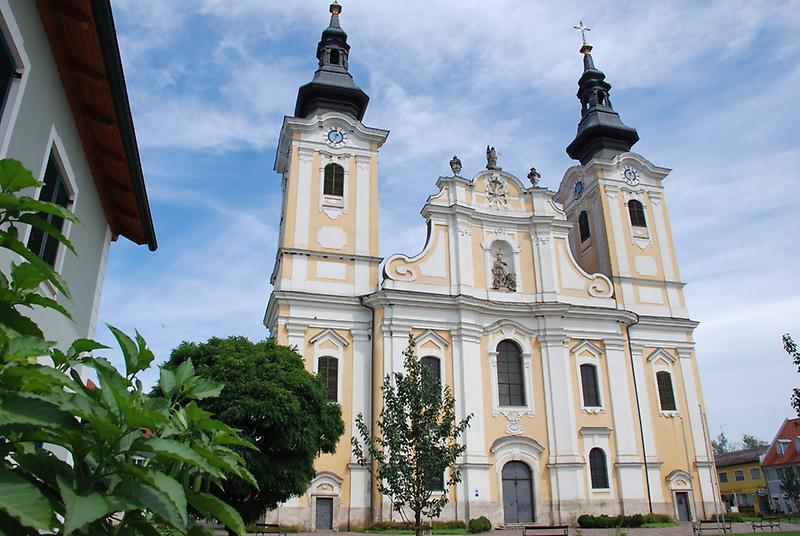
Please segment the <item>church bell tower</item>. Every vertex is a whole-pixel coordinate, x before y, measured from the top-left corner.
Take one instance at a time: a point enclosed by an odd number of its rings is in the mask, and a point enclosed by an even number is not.
[[[278,343],[296,348],[308,371],[321,377],[331,402],[340,403],[345,429],[334,454],[323,454],[315,461],[316,477],[309,483],[309,492],[279,506],[280,522],[305,526],[313,518],[318,529],[365,525],[369,521],[371,486],[368,470],[355,463],[350,446],[355,416],[362,413],[367,421],[371,420],[372,378],[372,311],[361,303],[361,297],[378,290],[379,267],[378,212],[378,152],[388,136],[388,131],[367,127],[362,123],[370,97],[356,85],[349,71],[350,47],[339,20],[343,8],[335,1],[330,7],[330,22],[323,32],[316,51],[318,67],[311,81],[299,88],[294,114],[283,119],[274,169],[280,175],[283,198],[278,246],[271,282],[274,287],[263,322]]]

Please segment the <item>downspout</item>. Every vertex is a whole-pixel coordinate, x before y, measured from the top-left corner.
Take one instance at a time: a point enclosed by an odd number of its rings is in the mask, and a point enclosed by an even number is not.
[[[371,408],[370,415],[370,433],[374,435],[374,401],[372,395],[374,388],[374,374],[373,370],[374,364],[374,351],[375,309],[371,306],[366,304],[364,300],[370,294],[358,296],[360,304],[371,311],[370,332],[370,340],[371,344],[370,357],[373,361],[370,368],[372,373],[368,381],[370,382],[370,404]],[[374,490],[372,481],[373,475],[373,468],[371,465],[370,470],[370,479],[369,488],[370,492],[369,523],[370,525],[376,522],[374,514],[374,506],[372,494]],[[348,510],[348,531],[350,531],[349,511],[352,507],[351,503]],[[382,511],[382,498],[379,507]],[[371,459],[370,464],[374,463]]]
[[[555,428],[555,421],[553,420],[553,429],[552,439],[553,443],[555,466],[556,497],[557,503],[558,526],[562,524],[561,509],[561,502],[560,483],[558,463],[558,434]],[[554,408],[553,388],[551,371],[548,363],[547,371],[550,399],[550,408]],[[552,415],[552,411],[548,411],[548,419],[554,419]],[[551,511],[551,520],[552,518],[552,509]],[[548,351],[548,358],[549,356],[549,349]]]
[[[636,321],[626,326],[627,342],[631,364],[636,404],[637,413],[640,431],[640,437],[642,444],[642,450],[645,474],[645,479],[647,494],[649,513],[652,514],[653,510],[649,473],[647,463],[646,444],[643,429],[643,422],[638,388],[635,369],[634,355],[632,349],[630,328],[639,323],[640,319],[638,314],[632,312],[636,317]]]

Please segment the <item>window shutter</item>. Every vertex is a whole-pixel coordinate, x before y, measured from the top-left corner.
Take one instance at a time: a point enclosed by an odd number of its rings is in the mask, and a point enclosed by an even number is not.
[[[672,411],[676,410],[676,406],[670,372],[660,371],[656,375],[660,401],[661,409],[667,411]]]

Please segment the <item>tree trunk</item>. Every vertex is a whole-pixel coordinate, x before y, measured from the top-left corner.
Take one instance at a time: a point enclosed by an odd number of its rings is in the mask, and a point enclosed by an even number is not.
[[[415,536],[422,536],[421,515],[421,510],[416,510],[415,513]]]

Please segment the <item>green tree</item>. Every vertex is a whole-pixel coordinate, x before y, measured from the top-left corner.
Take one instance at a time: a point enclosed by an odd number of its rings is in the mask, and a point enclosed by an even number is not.
[[[785,351],[791,356],[794,364],[797,368],[798,373],[800,373],[800,352],[798,352],[797,346],[790,335],[787,333],[783,335],[782,339]],[[791,404],[799,417],[800,415],[800,388],[794,388],[791,397]]]
[[[783,467],[780,484],[780,489],[785,499],[791,501],[795,509],[800,498],[800,480],[797,475],[795,468],[791,466]]]
[[[744,448],[748,448],[767,447],[769,443],[755,436],[747,434],[743,434],[741,442]]]
[[[225,386],[220,397],[199,402],[202,408],[213,413],[228,425],[242,430],[242,435],[257,445],[258,451],[242,450],[246,463],[259,485],[258,490],[241,479],[234,478],[216,492],[217,496],[234,505],[246,522],[255,520],[266,511],[293,496],[303,494],[315,474],[314,460],[321,453],[333,453],[344,430],[340,405],[327,401],[326,391],[320,380],[306,371],[302,358],[293,349],[279,345],[272,339],[254,343],[243,337],[229,337],[224,339],[214,337],[201,344],[183,342],[173,350],[165,368],[175,369],[188,361],[192,361],[199,373],[223,382]]]
[[[106,347],[87,339],[76,340],[65,352],[56,348],[25,313],[35,307],[50,309],[69,317],[69,312],[55,301],[38,293],[41,282],[50,281],[65,297],[69,296],[65,283],[51,268],[19,242],[17,227],[24,223],[48,233],[74,253],[74,247],[42,214],[50,214],[77,223],[74,215],[60,207],[21,194],[42,184],[17,160],[0,160],[0,247],[18,254],[25,262],[11,263],[8,272],[0,271],[0,514],[0,533],[18,536],[46,534],[117,535],[148,535],[175,534],[195,536],[213,534],[197,523],[198,518],[217,519],[238,535],[244,534],[244,525],[236,510],[208,492],[222,485],[228,474],[256,483],[232,446],[247,448],[251,446],[232,429],[198,407],[197,402],[219,395],[222,386],[197,376],[189,361],[174,372],[162,370],[158,395],[147,396],[137,375],[151,365],[154,356],[138,333],[134,339],[110,327],[121,348],[126,370],[123,375],[105,359],[92,354]],[[100,387],[87,387],[78,373],[82,367],[95,373]],[[52,367],[40,363],[47,356]]]
[[[433,376],[428,366],[416,357],[414,338],[409,336],[409,344],[404,353],[405,372],[386,375],[382,386],[383,404],[377,423],[377,434],[373,436],[361,413],[357,416],[356,426],[361,442],[354,436],[352,440],[353,453],[360,464],[370,468],[374,473],[380,493],[390,497],[394,509],[408,523],[406,508],[414,514],[413,522],[417,536],[422,535],[422,517],[437,518],[448,501],[448,490],[462,480],[460,470],[455,464],[456,460],[465,450],[465,446],[458,443],[459,438],[468,427],[472,414],[457,423],[455,415],[455,402],[450,388],[441,386],[440,381]],[[446,470],[448,474],[445,484],[445,493],[437,492],[430,483],[439,480]]]
[[[724,432],[720,432],[716,439],[711,439],[713,454],[718,455],[722,454],[736,450],[737,446],[733,443],[730,443],[726,436],[725,436]]]

